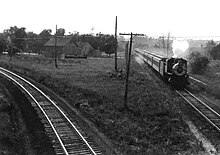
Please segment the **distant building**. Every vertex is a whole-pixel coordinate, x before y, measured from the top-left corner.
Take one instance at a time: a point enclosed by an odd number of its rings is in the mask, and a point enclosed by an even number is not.
[[[81,42],[75,41],[71,38],[73,37],[57,37],[56,49],[57,51],[57,57],[60,57],[64,55],[71,55],[77,57],[85,57],[89,56],[93,57],[97,57],[101,55],[101,53],[97,53],[97,51],[93,49],[91,45],[87,42]],[[46,56],[47,57],[54,57],[55,45],[55,38],[53,37],[51,37],[49,41],[44,44],[44,50],[42,54]]]

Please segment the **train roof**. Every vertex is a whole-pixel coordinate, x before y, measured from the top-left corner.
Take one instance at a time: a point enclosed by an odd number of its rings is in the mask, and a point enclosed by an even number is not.
[[[152,51],[140,49],[138,48],[137,48],[134,50],[141,52],[139,51],[146,53],[147,53],[156,57],[157,57],[161,59],[167,59],[167,57],[164,57],[160,55],[153,53]]]

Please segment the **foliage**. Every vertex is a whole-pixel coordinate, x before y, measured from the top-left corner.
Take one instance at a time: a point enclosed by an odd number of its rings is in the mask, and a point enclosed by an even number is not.
[[[219,59],[218,60],[220,59],[220,44],[218,44],[218,45],[213,47],[210,51],[210,56],[215,60]]]
[[[82,34],[84,35],[74,34],[73,36],[73,40],[78,41],[86,42],[90,43],[91,46],[95,49],[99,49],[101,51],[105,52],[106,54],[110,54],[114,53],[115,49],[116,51],[117,43],[113,35],[108,35],[100,33],[99,33],[97,34],[95,35],[97,36],[94,36],[90,34]]]
[[[199,74],[203,73],[203,70],[204,72],[209,62],[208,58],[197,51],[194,52],[190,53],[189,58],[189,62],[191,67],[191,71],[192,73]]]
[[[38,36],[43,38],[51,36],[52,30],[50,29],[45,29],[39,34],[40,35]]]
[[[211,40],[207,42],[205,47],[208,58],[211,59],[211,52],[213,49],[214,46],[215,48],[216,44],[213,40]]]
[[[37,43],[36,39],[38,38],[38,35],[32,32],[28,32],[27,35],[28,40],[26,40],[26,49],[28,52],[32,52],[36,50]]]
[[[73,40],[75,41],[79,41],[86,42],[90,43],[90,44],[94,49],[98,49],[98,44],[96,39],[93,35],[89,34],[87,34],[79,35],[78,33],[73,35]]]
[[[213,40],[211,40],[206,43],[206,47],[211,48],[217,45],[216,44]]]
[[[64,36],[65,32],[65,29],[64,28],[61,28],[57,29],[56,35],[59,36]]]
[[[23,27],[19,28],[16,26],[12,27],[9,28],[11,29],[8,29],[4,30],[4,34],[5,38],[10,38],[9,43],[13,45],[13,53],[16,53],[21,51],[25,49],[25,39],[27,34],[26,33],[26,28]]]
[[[1,34],[0,36],[0,54],[4,52],[5,50],[6,52],[7,46],[7,41]]]
[[[99,50],[100,50],[106,53],[107,54],[113,54],[116,49],[117,45],[117,43],[113,35],[107,35],[99,33],[98,35],[97,33],[95,38],[98,45]]]
[[[38,35],[39,39],[36,40],[35,47],[36,52],[40,53],[41,50],[46,42],[50,40],[49,39],[51,36],[52,30],[50,29],[45,29]]]
[[[26,28],[22,27],[23,28],[18,28],[16,32],[15,30],[15,36],[14,45],[18,48],[22,50],[26,49],[25,48],[25,42],[24,38],[26,38]]]
[[[49,39],[52,35],[51,36],[52,30],[50,29],[44,29],[40,34],[36,34],[32,32],[26,32],[24,27],[19,28],[15,26],[8,29],[4,30],[3,37],[4,35],[3,39],[0,39],[0,51],[2,51],[6,48],[4,47],[8,45],[8,51],[10,51],[10,46],[12,43],[13,47],[13,54],[22,51],[35,52],[40,53],[44,45]],[[96,34],[97,35],[87,34],[79,35],[79,33],[74,33],[76,34],[72,34],[73,38],[74,41],[78,41],[87,42],[95,49],[97,49],[106,53],[107,54],[111,54],[115,52],[117,45],[117,43],[113,35],[108,35],[100,33]],[[65,34],[65,29],[63,28],[59,28],[56,33],[57,36],[64,36]],[[5,43],[7,40],[6,44]]]
[[[52,30],[50,29],[44,29],[39,35],[35,33],[31,32],[28,32],[27,35],[28,40],[26,40],[26,43],[27,51],[32,52],[40,53],[40,52],[44,45],[49,39],[51,36]]]
[[[19,52],[23,51],[34,52],[40,52],[43,46],[49,39],[51,35],[52,31],[51,29],[45,29],[39,34],[38,34],[31,32],[26,32],[26,28],[23,27],[19,28],[16,26],[14,26],[7,29],[6,28],[0,37],[0,52],[4,51],[6,47],[9,52],[10,56],[11,55],[10,51],[11,49],[10,45],[14,46],[13,47],[13,51],[12,55]],[[59,34],[60,35],[64,35],[65,31],[65,30],[61,28],[58,30]]]

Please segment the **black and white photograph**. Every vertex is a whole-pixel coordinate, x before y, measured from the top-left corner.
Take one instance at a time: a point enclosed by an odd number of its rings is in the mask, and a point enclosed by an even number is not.
[[[219,20],[220,10],[220,1],[216,0],[2,0],[0,10],[1,17],[0,30],[0,155],[220,155],[220,24]]]

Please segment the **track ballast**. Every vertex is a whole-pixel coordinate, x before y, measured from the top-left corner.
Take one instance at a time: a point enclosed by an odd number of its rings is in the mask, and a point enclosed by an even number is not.
[[[184,90],[176,90],[177,93],[193,107],[198,113],[202,116],[214,127],[220,132],[220,115],[215,109],[219,108],[217,107],[213,104],[207,102],[207,103],[204,102],[197,97],[189,91],[186,89],[182,89]]]

